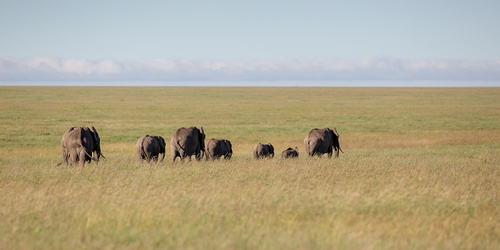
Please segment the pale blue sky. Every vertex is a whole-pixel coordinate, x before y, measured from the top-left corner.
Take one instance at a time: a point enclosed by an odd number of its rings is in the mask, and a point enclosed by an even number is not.
[[[432,60],[433,65],[439,65],[435,60],[466,60],[486,65],[487,70],[496,72],[494,78],[500,76],[500,1],[427,0],[415,1],[324,1],[304,0],[274,1],[270,0],[242,1],[191,1],[187,0],[167,1],[7,1],[1,0],[0,5],[0,57],[3,61],[3,72],[13,73],[5,68],[24,67],[25,60],[42,57],[60,60],[68,59],[89,60],[92,65],[102,65],[102,60],[112,60],[116,65],[124,60],[130,65],[136,60],[162,59],[169,60],[209,60],[213,64],[219,59],[233,66],[244,60],[257,60],[262,64],[262,60],[323,58],[361,61],[380,57],[401,60]],[[18,79],[14,77],[0,77],[0,80]],[[125,66],[119,65],[122,73]]]

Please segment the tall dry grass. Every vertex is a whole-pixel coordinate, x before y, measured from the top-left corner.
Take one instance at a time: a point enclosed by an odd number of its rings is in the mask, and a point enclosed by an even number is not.
[[[292,248],[296,249],[313,248],[384,249],[405,248],[434,249],[496,249],[500,245],[499,200],[500,160],[499,105],[500,89],[312,88],[127,88],[1,87],[0,92],[0,194],[0,249],[99,248]],[[177,127],[191,125],[204,126],[208,138],[226,138],[232,141],[235,153],[232,160],[170,163],[168,147],[165,163],[139,165],[135,155],[135,141],[144,134],[159,134],[168,140]],[[103,152],[107,158],[96,166],[78,167],[55,166],[61,160],[59,144],[63,132],[73,125],[95,125],[101,136]],[[340,143],[345,152],[337,159],[305,157],[302,141],[309,128],[336,126],[341,136]],[[251,158],[251,151],[256,142],[272,142],[278,152],[289,146],[299,146],[300,158],[293,160],[275,159],[256,161]]]

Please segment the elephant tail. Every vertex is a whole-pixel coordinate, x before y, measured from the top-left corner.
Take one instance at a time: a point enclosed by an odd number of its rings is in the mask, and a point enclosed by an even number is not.
[[[177,142],[178,147],[184,151],[185,151],[185,148],[183,147],[182,146],[177,139],[176,143]]]

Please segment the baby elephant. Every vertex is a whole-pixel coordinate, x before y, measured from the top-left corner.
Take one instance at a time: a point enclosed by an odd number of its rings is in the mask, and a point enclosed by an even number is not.
[[[254,159],[258,159],[267,157],[269,158],[273,158],[274,156],[274,148],[271,143],[267,144],[263,144],[259,143],[254,148],[253,153]]]
[[[289,148],[283,151],[281,156],[283,159],[288,158],[294,158],[299,156],[298,149],[296,146],[295,149]]]
[[[217,159],[219,160],[224,155],[224,159],[230,159],[232,155],[233,151],[232,150],[232,145],[230,141],[225,139],[212,139],[207,142],[205,149],[206,147],[206,160],[210,159],[214,160]]]
[[[166,144],[164,140],[161,136],[153,136],[147,135],[142,137],[137,141],[136,148],[137,154],[140,162],[146,161],[149,162],[152,160],[156,163],[160,154],[162,154],[160,161],[161,163],[165,156],[165,150]]]

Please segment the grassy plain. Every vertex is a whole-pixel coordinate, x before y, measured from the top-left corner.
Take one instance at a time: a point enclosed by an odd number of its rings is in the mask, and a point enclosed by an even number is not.
[[[0,249],[131,249],[142,248],[209,249],[388,249],[400,248],[435,249],[499,249],[500,242],[500,88],[297,88],[103,87],[0,87]],[[169,145],[165,163],[139,165],[135,155],[135,142],[144,134],[162,135],[168,142],[174,130],[183,126],[203,126],[208,138],[229,138],[235,153],[230,161],[170,163]],[[107,159],[84,168],[56,166],[61,161],[60,142],[63,133],[72,126],[95,126],[100,134],[102,150]],[[336,127],[340,135],[340,143],[345,153],[335,159],[306,157],[302,140],[308,131],[315,128]],[[270,160],[254,161],[251,155],[253,147],[258,142],[272,142],[278,154],[288,146],[299,148],[300,159],[286,161],[276,157]]]

